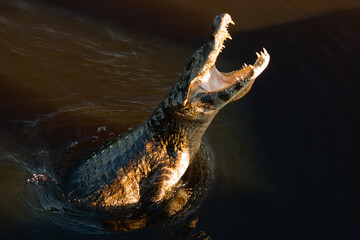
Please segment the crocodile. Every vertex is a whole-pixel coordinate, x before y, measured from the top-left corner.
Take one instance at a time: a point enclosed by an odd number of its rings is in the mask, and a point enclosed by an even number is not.
[[[228,29],[229,24],[234,24],[229,14],[225,13],[215,17],[212,24],[212,32],[209,40],[192,55],[185,67],[183,74],[167,95],[154,111],[147,121],[126,134],[117,137],[88,154],[65,175],[63,183],[67,198],[73,200],[84,203],[88,206],[104,208],[129,206],[133,206],[142,202],[148,202],[152,204],[158,204],[164,200],[166,195],[173,190],[175,185],[182,177],[195,156],[199,151],[204,133],[220,109],[231,102],[240,99],[249,91],[257,77],[268,65],[270,56],[265,49],[256,54],[257,58],[253,65],[244,64],[241,69],[227,73],[219,72],[215,65],[218,56],[223,49],[225,40],[231,39]]]

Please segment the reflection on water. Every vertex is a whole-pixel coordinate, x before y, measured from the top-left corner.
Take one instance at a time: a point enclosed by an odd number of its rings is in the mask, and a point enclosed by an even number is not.
[[[245,1],[213,1],[205,11],[201,1],[184,1],[179,4],[179,12],[161,26],[182,26],[183,37],[177,28],[157,28],[162,16],[175,13],[169,7],[169,12],[158,16],[158,5],[174,7],[174,2],[155,1],[151,11],[139,6],[135,21],[105,22],[96,18],[28,1],[0,1],[0,232],[5,238],[28,237],[104,239],[118,237],[123,239],[146,238],[205,238],[210,235],[213,239],[245,238],[308,239],[316,238],[343,239],[354,237],[355,219],[353,212],[359,201],[355,176],[359,173],[358,154],[356,148],[359,117],[359,39],[360,9],[319,15],[324,12],[347,9],[358,5],[358,1],[329,1],[325,3],[305,1],[271,1],[255,1],[245,6]],[[234,6],[230,12],[237,24],[231,30],[234,41],[229,41],[219,62],[219,68],[229,72],[244,63],[255,59],[254,52],[266,47],[272,56],[271,64],[244,99],[228,106],[217,116],[205,136],[215,155],[215,186],[211,195],[184,223],[163,227],[154,223],[153,227],[125,232],[145,226],[150,221],[147,215],[114,220],[77,208],[61,199],[53,181],[25,182],[35,174],[43,174],[52,179],[84,153],[114,136],[122,133],[143,122],[177,80],[187,59],[198,46],[171,42],[166,36],[178,38],[192,36],[197,41],[205,41],[210,30],[208,26],[214,16],[229,6]],[[165,219],[180,213],[189,202],[189,189],[183,188],[158,219]],[[196,21],[186,21],[178,15],[190,16],[197,13]],[[130,15],[137,6],[129,2],[126,6]],[[264,30],[242,32],[248,30],[272,25]],[[135,31],[132,27],[146,26],[147,30]],[[258,19],[252,25],[241,19]],[[316,18],[293,22],[311,16]]]

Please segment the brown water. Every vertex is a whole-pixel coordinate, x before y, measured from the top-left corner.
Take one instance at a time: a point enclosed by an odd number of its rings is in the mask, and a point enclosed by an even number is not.
[[[152,9],[147,1],[138,6],[126,2],[121,10],[118,3],[109,0],[103,6],[79,3],[67,6],[68,10],[52,5],[44,5],[36,1],[0,1],[0,236],[4,239],[24,238],[35,239],[108,239],[116,237],[123,239],[193,238],[232,239],[357,239],[359,188],[356,177],[359,173],[358,138],[359,134],[360,62],[360,11],[358,1],[329,1],[323,4],[306,1],[257,1],[263,4],[240,4],[234,1],[212,1],[208,10],[203,10],[203,2],[185,1],[164,6],[163,1],[156,1]],[[25,182],[36,173],[52,177],[76,157],[115,135],[136,126],[144,121],[177,80],[188,57],[207,39],[211,17],[223,11],[229,11],[238,25],[230,29],[234,40],[229,42],[218,63],[220,68],[227,72],[255,59],[254,52],[266,47],[272,58],[269,68],[257,81],[248,96],[222,110],[207,131],[206,138],[215,156],[215,184],[212,193],[192,218],[198,220],[195,228],[184,228],[181,224],[167,228],[156,227],[129,232],[109,230],[95,214],[79,210],[55,197],[54,188],[45,185]],[[116,11],[129,13],[116,17]],[[180,15],[187,12],[186,22]],[[174,15],[176,7],[182,10]],[[247,23],[251,18],[253,25]]]

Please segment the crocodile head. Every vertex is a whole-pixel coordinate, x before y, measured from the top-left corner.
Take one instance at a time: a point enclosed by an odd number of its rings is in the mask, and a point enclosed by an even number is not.
[[[244,96],[250,89],[254,81],[267,66],[271,57],[264,48],[260,53],[256,53],[257,59],[253,65],[244,64],[241,69],[227,73],[223,73],[218,71],[215,65],[218,56],[224,47],[224,41],[231,38],[227,30],[229,23],[234,24],[229,14],[225,13],[218,16],[213,20],[212,27],[212,33],[208,42],[195,52],[186,65],[185,70],[180,79],[169,94],[170,105],[177,108],[181,113],[188,117],[197,117],[213,115],[220,109],[228,103]]]

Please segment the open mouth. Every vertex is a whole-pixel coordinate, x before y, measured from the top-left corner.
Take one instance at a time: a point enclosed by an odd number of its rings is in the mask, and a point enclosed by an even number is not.
[[[198,92],[216,92],[221,91],[233,85],[238,81],[243,81],[245,82],[253,80],[265,69],[269,62],[270,57],[265,48],[260,53],[256,53],[258,58],[254,64],[250,65],[244,64],[242,69],[227,73],[219,72],[215,65],[211,67],[207,74],[204,75],[200,80],[196,82],[197,86],[193,86],[198,88]]]
[[[226,14],[219,20],[219,26],[213,34],[214,40],[214,44],[207,61],[203,69],[194,80],[191,84],[191,97],[203,92],[208,93],[213,93],[220,92],[232,86],[238,82],[251,83],[258,77],[267,66],[270,60],[270,56],[264,47],[260,53],[256,53],[257,58],[254,64],[252,65],[243,64],[242,68],[238,70],[227,73],[225,73],[218,71],[215,65],[218,56],[224,47],[224,43],[226,39],[231,39],[231,37],[227,30],[229,23],[234,24],[231,19],[230,15]]]

